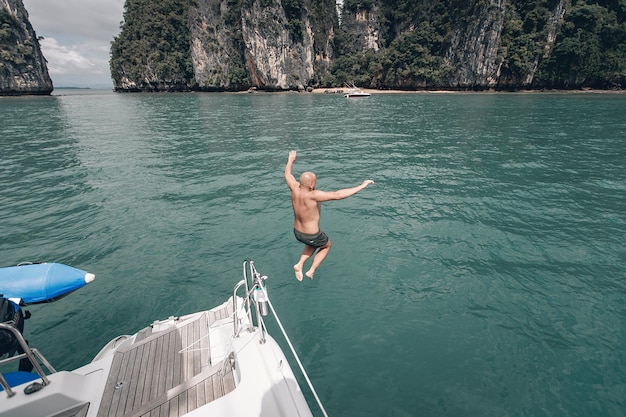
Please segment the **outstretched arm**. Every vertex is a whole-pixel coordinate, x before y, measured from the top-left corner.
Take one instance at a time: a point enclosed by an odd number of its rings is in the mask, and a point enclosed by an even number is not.
[[[286,182],[290,189],[292,189],[298,185],[298,183],[294,176],[293,177],[292,171],[293,163],[295,162],[296,158],[296,151],[291,151],[290,150],[287,164],[285,168],[284,174]]]
[[[338,200],[344,199],[353,195],[357,193],[365,188],[370,184],[375,182],[372,180],[365,180],[359,185],[355,187],[337,190],[332,192],[316,191],[314,197],[315,200],[321,202],[325,201]]]

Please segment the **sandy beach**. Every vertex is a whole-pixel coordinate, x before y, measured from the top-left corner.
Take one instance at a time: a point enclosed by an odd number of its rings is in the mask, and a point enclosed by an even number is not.
[[[385,90],[361,88],[361,91],[372,94],[483,94],[506,93],[565,93],[570,94],[574,93],[597,94],[625,94],[626,90],[609,90],[587,89],[557,90],[557,89],[530,90],[518,90],[514,91],[496,90],[495,89],[478,91],[466,90],[467,91],[459,90]],[[309,93],[316,94],[345,94],[351,89],[347,87],[336,87],[334,88],[320,88],[314,89]]]

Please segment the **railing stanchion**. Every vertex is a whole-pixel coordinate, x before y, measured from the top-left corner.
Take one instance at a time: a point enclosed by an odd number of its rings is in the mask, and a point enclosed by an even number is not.
[[[41,379],[44,386],[49,385],[50,382],[30,347],[28,345],[19,330],[8,323],[0,323],[0,330],[11,332],[16,339],[20,347],[20,349],[23,353],[1,360],[0,365],[3,364],[14,362],[23,358],[27,358],[28,360],[33,366],[36,372]],[[0,382],[10,398],[15,393],[8,387],[8,383],[2,375],[1,376]],[[44,358],[44,363],[49,363]],[[51,371],[55,371],[53,369],[49,368]]]

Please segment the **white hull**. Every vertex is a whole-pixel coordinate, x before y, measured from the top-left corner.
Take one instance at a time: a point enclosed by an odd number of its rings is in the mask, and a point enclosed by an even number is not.
[[[349,98],[361,98],[370,97],[371,95],[370,93],[362,92],[356,92],[352,93],[348,93],[344,94],[344,97]]]
[[[159,321],[131,336],[119,336],[107,344],[91,363],[72,371],[54,372],[47,376],[50,383],[28,396],[23,391],[32,381],[12,388],[14,396],[8,397],[6,392],[0,392],[0,417],[33,417],[58,415],[84,417],[119,417],[164,415],[179,417],[264,416],[269,417],[292,416],[313,416],[287,359],[274,339],[268,335],[262,326],[253,326],[244,297],[232,298],[214,309]],[[233,299],[237,300],[237,309],[233,309]]]
[[[370,93],[362,91],[361,89],[352,84],[349,85],[350,90],[346,93],[344,95],[345,98],[364,98],[369,97],[372,95]]]

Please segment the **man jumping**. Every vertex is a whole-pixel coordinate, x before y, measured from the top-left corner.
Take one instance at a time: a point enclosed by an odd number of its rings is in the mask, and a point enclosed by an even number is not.
[[[328,192],[315,189],[316,177],[313,172],[305,172],[301,174],[299,183],[292,174],[292,166],[296,159],[296,151],[290,151],[284,174],[287,184],[291,192],[292,203],[294,214],[294,234],[297,240],[305,244],[304,248],[299,261],[294,267],[295,277],[302,282],[304,263],[317,251],[310,268],[306,273],[307,278],[313,279],[316,270],[329,253],[331,246],[331,242],[327,235],[319,229],[321,202],[344,199],[357,193],[375,181],[369,180],[363,181],[359,186]]]

